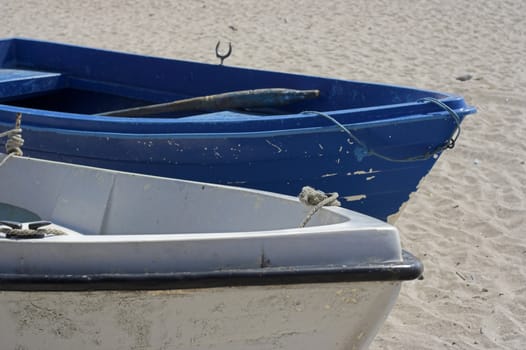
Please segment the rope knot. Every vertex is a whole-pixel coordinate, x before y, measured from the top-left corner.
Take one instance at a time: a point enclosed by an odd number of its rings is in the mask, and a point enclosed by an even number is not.
[[[13,154],[18,156],[22,156],[24,151],[20,150],[24,143],[24,139],[22,137],[22,128],[16,128],[7,131],[1,135],[9,137],[8,138],[5,144],[6,154]]]
[[[327,194],[321,191],[315,189],[309,186],[304,186],[298,197],[301,202],[307,205],[311,206],[315,206],[325,201],[327,202],[322,205],[325,206],[340,206],[341,204],[337,199],[339,195],[337,193],[333,193]]]
[[[4,157],[0,162],[1,167],[10,157],[14,155],[18,156],[22,156],[23,154],[21,147],[22,147],[24,143],[24,138],[23,140],[22,135],[21,120],[23,114],[19,113],[16,115],[15,126],[13,129],[5,131],[0,133],[0,138],[6,137],[8,138],[5,144],[5,148],[7,156]]]
[[[311,210],[300,225],[300,227],[304,227],[310,220],[314,214],[318,211],[324,206],[340,206],[341,204],[337,199],[339,195],[337,192],[328,194],[308,186],[304,186],[298,197],[301,202],[309,206],[314,206]]]

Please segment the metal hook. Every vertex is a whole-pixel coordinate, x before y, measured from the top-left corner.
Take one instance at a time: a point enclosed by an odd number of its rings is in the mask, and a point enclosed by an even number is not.
[[[218,57],[221,61],[220,60],[220,65],[223,65],[223,61],[231,55],[232,51],[232,46],[230,41],[229,44],[229,48],[227,53],[225,54],[221,54],[219,51],[220,41],[218,41],[215,51],[216,51],[216,57]]]

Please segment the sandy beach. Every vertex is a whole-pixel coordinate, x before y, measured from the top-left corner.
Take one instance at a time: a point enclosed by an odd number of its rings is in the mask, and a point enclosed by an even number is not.
[[[216,63],[215,48],[217,41],[232,42],[233,52],[224,64],[418,87],[460,94],[479,112],[466,118],[456,147],[443,155],[407,204],[395,223],[401,232],[403,246],[422,259],[425,266],[424,280],[404,283],[398,302],[372,345],[370,349],[526,349],[526,152],[526,4],[523,0],[493,1],[444,0],[440,1],[335,0],[331,2],[275,0],[156,1],[76,0],[21,1],[3,0],[0,4],[0,37],[26,37],[150,55]],[[469,79],[456,79],[469,74]]]

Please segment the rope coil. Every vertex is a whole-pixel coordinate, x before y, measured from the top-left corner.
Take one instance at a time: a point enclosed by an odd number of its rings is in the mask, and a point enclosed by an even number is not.
[[[24,144],[24,140],[22,137],[22,133],[21,122],[22,114],[18,113],[16,117],[15,126],[14,128],[0,133],[0,138],[6,137],[8,138],[5,144],[5,148],[7,156],[0,162],[1,167],[10,157],[14,155],[18,156],[22,156],[23,152],[21,148]]]
[[[11,221],[0,221],[0,233],[5,233],[5,238],[10,239],[34,239],[43,238],[47,236],[53,236],[62,235],[67,234],[57,228],[47,227],[52,223],[47,221],[39,221],[35,222],[23,223]]]
[[[304,219],[300,225],[300,227],[304,227],[309,222],[316,212],[317,212],[324,206],[341,206],[341,203],[337,199],[340,195],[337,193],[331,193],[327,194],[323,192],[308,186],[304,186],[298,197],[301,202],[309,206],[314,206],[307,215]]]

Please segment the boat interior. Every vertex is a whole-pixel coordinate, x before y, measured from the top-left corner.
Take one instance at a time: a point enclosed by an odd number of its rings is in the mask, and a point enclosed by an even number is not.
[[[401,261],[399,232],[391,225],[364,215],[335,207],[322,207],[312,218],[304,228],[299,227],[312,208],[302,204],[292,197],[270,193],[217,185],[140,175],[16,156],[8,159],[0,168],[0,259],[4,273],[53,274],[142,273],[149,272],[164,273],[198,271],[220,271],[227,269],[297,266],[327,266]]]
[[[262,231],[298,228],[310,209],[286,196],[217,185],[147,176],[26,158],[11,158],[0,169],[0,194],[0,221],[14,221],[23,222],[44,220],[73,229],[84,234],[124,235],[135,234],[212,233],[221,232]],[[331,225],[346,222],[351,219],[337,210],[322,209],[314,216],[307,226]]]
[[[225,66],[142,56],[25,39],[0,40],[0,104],[11,106],[59,112],[82,114],[98,114],[116,110],[169,102],[183,99],[245,90],[279,88],[306,90],[315,89],[320,91],[319,98],[302,101],[279,107],[247,108],[237,111],[248,115],[293,114],[308,110],[329,111],[356,109],[412,103],[424,97],[442,98],[446,96],[433,92],[396,86],[367,83]],[[170,117],[190,116],[195,113],[159,115],[153,116]]]

